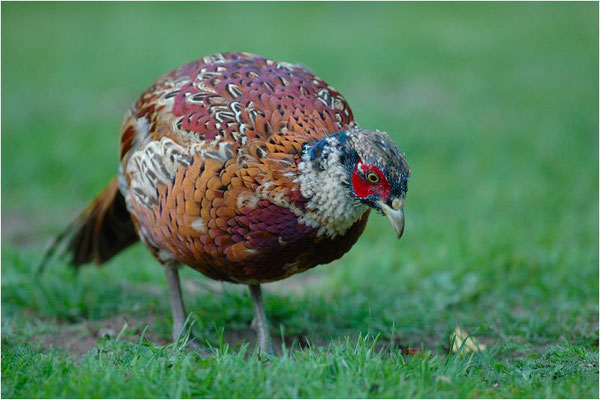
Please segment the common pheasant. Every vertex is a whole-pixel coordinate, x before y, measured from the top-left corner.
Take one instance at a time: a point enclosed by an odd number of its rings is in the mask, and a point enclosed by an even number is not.
[[[90,262],[103,263],[139,239],[165,269],[173,319],[172,337],[175,341],[183,331],[186,318],[177,268],[184,263],[212,279],[248,285],[253,300],[259,351],[268,351],[270,343],[260,284],[279,280],[339,258],[351,248],[363,231],[371,208],[387,216],[399,239],[404,229],[404,205],[410,171],[403,156],[386,133],[359,128],[347,103],[340,93],[302,66],[272,60],[246,53],[224,53],[205,57],[175,69],[156,81],[129,109],[122,123],[119,173],[87,209],[56,238],[46,259],[64,242],[74,267]]]

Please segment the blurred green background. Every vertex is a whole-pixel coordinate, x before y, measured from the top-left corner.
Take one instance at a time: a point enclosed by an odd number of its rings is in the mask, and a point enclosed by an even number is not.
[[[573,382],[563,387],[554,380],[527,383],[524,396],[598,396],[598,3],[2,3],[2,310],[3,365],[20,358],[9,352],[41,338],[50,343],[57,332],[81,328],[81,321],[101,321],[124,313],[148,321],[157,341],[166,340],[169,330],[168,305],[161,268],[139,245],[99,269],[88,268],[75,277],[61,261],[51,266],[44,277],[44,295],[31,283],[31,272],[47,242],[79,212],[117,171],[120,121],[131,102],[160,75],[184,63],[218,51],[243,51],[305,65],[346,96],[361,127],[388,131],[406,155],[412,172],[407,201],[405,236],[397,242],[387,220],[374,215],[358,244],[341,260],[265,288],[268,313],[275,335],[283,325],[290,335],[321,343],[367,331],[410,346],[443,349],[449,332],[457,323],[478,333],[498,359],[490,373],[482,361],[479,379],[512,379],[497,363],[512,371],[517,362],[564,348],[570,356],[548,356],[530,368],[551,369],[566,357]],[[219,327],[233,343],[236,332],[247,332],[251,305],[243,289],[228,285],[204,297],[197,290],[208,282],[193,271],[186,271],[189,309],[199,315],[198,334],[215,344]],[[3,375],[3,396],[30,395],[14,377]],[[488,396],[519,394],[501,386]]]

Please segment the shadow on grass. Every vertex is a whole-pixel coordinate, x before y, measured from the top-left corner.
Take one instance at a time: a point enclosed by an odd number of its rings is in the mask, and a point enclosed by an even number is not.
[[[171,319],[167,293],[161,269],[153,265],[137,272],[123,272],[136,252],[115,263],[102,268],[84,268],[76,272],[61,262],[53,262],[41,277],[35,278],[35,256],[8,250],[3,253],[2,301],[3,305],[3,336],[12,336],[20,341],[39,345],[44,349],[61,348],[76,356],[82,356],[95,347],[103,340],[118,337],[124,341],[137,342],[145,330],[145,338],[159,346],[170,343]],[[445,325],[413,336],[410,330],[397,330],[385,321],[382,302],[370,302],[365,293],[354,295],[344,292],[322,295],[306,289],[315,286],[315,274],[307,274],[289,281],[266,286],[265,301],[274,349],[279,354],[290,348],[327,347],[330,343],[367,334],[379,336],[378,349],[390,343],[400,348],[423,347],[432,350],[447,351],[448,346]],[[184,279],[183,289],[187,307],[195,318],[194,335],[202,345],[216,346],[222,341],[236,350],[247,344],[253,350],[256,341],[255,334],[249,326],[254,312],[245,286],[224,284],[204,279],[192,271],[184,273],[194,276]]]

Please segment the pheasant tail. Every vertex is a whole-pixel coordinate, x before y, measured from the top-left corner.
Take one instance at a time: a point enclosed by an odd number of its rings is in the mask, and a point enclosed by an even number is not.
[[[97,264],[102,264],[127,247],[139,240],[129,213],[126,207],[125,200],[118,188],[117,178],[113,178],[107,186],[83,212],[62,232],[54,238],[41,263],[38,272],[42,271],[47,261],[57,253],[70,255],[71,259],[70,263],[76,267],[92,261]],[[66,243],[65,247],[61,248]]]

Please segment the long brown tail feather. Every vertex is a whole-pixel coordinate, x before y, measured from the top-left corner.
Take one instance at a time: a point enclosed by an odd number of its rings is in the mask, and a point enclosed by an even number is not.
[[[93,261],[97,264],[102,264],[124,249],[138,240],[133,223],[126,207],[125,200],[119,191],[116,177],[108,185],[88,207],[52,241],[38,269],[38,273],[42,272],[49,259],[58,253],[70,255],[71,259],[70,264],[76,267]]]

